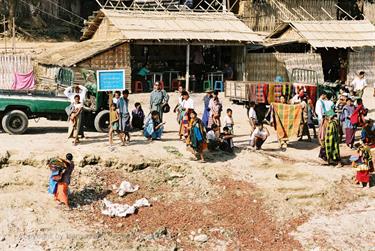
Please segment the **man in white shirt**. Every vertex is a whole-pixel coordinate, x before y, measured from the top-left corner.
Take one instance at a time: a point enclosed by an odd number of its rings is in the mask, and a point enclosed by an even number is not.
[[[302,88],[290,101],[291,104],[297,104],[301,103],[304,96],[305,96],[304,91]]]
[[[360,98],[362,98],[364,91],[367,85],[367,82],[365,76],[365,72],[363,71],[361,71],[356,78],[352,81],[351,85],[356,96],[357,96]]]
[[[86,98],[87,90],[88,92],[87,88],[81,85],[76,85],[75,87],[71,86],[65,89],[64,94],[71,102],[72,103],[74,103],[74,97],[77,95],[81,96],[80,97],[80,102],[84,104]]]

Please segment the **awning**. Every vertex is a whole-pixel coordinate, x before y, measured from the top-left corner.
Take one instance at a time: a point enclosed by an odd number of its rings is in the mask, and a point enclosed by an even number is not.
[[[213,41],[218,42],[245,43],[258,42],[262,41],[262,37],[254,32],[232,13],[228,12],[220,12],[216,13],[208,12],[186,12],[140,11],[123,11],[103,9],[98,12],[96,17],[84,28],[83,33],[82,40],[92,38],[100,26],[103,19],[108,19],[110,26],[108,29],[119,31],[122,39],[128,40],[155,41],[189,41],[202,42]]]
[[[38,57],[37,59],[38,63],[48,65],[54,65],[64,67],[70,67],[76,64],[94,56],[103,52],[113,47],[115,47],[127,41],[122,40],[98,41],[87,40],[89,41],[80,42],[70,46],[51,51]]]
[[[330,20],[328,21],[293,21],[283,24],[267,37],[265,44],[272,45],[285,44],[294,41],[302,42],[310,44],[313,48],[339,48],[375,46],[375,26],[366,20]]]

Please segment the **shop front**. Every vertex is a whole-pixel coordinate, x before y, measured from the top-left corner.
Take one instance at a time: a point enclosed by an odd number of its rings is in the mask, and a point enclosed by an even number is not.
[[[81,40],[99,41],[111,39],[121,39],[130,46],[131,88],[133,92],[149,92],[155,82],[159,80],[167,91],[175,91],[179,85],[190,91],[201,91],[208,89],[224,90],[224,80],[244,79],[246,44],[259,42],[263,39],[252,31],[231,13],[224,12],[216,13],[172,12],[159,12],[119,11],[103,9],[87,23]]]

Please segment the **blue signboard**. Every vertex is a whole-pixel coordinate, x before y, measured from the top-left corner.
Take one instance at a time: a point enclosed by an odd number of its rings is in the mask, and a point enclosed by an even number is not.
[[[110,91],[121,90],[125,90],[125,70],[98,70],[97,73],[97,80],[98,78],[97,89],[99,91]]]

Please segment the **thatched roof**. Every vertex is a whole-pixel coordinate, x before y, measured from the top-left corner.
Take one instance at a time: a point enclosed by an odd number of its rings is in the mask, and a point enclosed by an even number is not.
[[[125,42],[125,40],[100,41],[95,41],[90,40],[82,42],[67,47],[50,52],[41,56],[37,59],[38,63],[48,65],[54,65],[64,67],[70,67],[76,64],[85,60],[101,53],[109,49],[121,44]]]
[[[366,20],[352,20],[348,21],[338,20],[331,20],[327,21],[292,21],[281,25],[267,37],[265,44],[270,46],[274,45],[297,42],[307,43],[316,48],[345,48],[356,47],[375,46],[375,26]]]
[[[102,19],[107,19],[109,24],[108,29],[115,29],[121,34],[121,38],[128,40],[169,41],[219,42],[230,43],[243,43],[258,42],[262,41],[262,37],[255,33],[232,13],[228,12],[224,12],[215,13],[209,12],[205,13],[183,12],[173,12],[151,11],[146,12],[136,11],[122,11],[102,9],[87,24],[83,31],[81,41],[92,38],[102,23]]]

